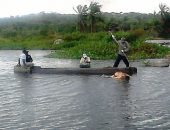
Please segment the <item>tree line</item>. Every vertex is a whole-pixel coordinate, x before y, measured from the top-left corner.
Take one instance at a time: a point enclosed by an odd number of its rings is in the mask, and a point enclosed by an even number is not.
[[[105,12],[101,12],[101,5],[97,2],[91,2],[89,6],[85,5],[78,5],[77,7],[73,8],[76,14],[69,14],[49,13],[41,12],[37,14],[33,14],[22,16],[18,16],[7,18],[0,18],[0,37],[4,37],[6,38],[13,37],[17,38],[34,36],[38,35],[43,36],[52,36],[58,33],[64,33],[81,32],[86,33],[101,32],[110,30],[115,31],[128,31],[138,29],[140,29],[154,36],[159,37],[159,36],[164,37],[169,37],[170,29],[170,10],[168,6],[164,4],[159,4],[160,12],[156,13],[157,12],[146,14],[134,12],[126,13],[119,12],[121,13],[110,12],[112,13]]]

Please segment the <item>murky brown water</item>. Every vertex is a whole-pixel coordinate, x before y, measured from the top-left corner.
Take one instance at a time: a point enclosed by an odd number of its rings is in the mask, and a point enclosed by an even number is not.
[[[21,75],[13,73],[13,67],[16,63],[20,51],[0,51],[0,64],[1,68],[0,77],[0,129],[5,130],[14,130],[18,129],[23,130],[95,130],[134,130],[139,129],[143,130],[150,129],[170,129],[170,68],[139,67],[139,63],[131,63],[131,65],[138,68],[138,74],[132,76],[129,82],[118,81],[98,75],[89,76],[79,75],[59,75],[35,74]],[[50,52],[48,51],[30,51],[34,59],[36,65],[39,65],[43,67],[77,67],[79,62],[78,60],[72,60],[50,59],[42,57]],[[92,61],[92,67],[112,66],[112,61]],[[122,63],[120,66],[124,66]]]

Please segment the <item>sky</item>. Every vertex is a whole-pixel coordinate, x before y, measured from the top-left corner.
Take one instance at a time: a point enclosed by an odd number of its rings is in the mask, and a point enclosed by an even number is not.
[[[46,12],[54,12],[64,14],[75,14],[75,11],[73,10],[73,6],[75,9],[77,5],[85,5],[89,6],[90,2],[94,0],[0,0],[0,17],[20,16],[30,14],[35,14],[43,11]],[[170,0],[95,0],[95,2],[97,2],[102,5],[101,10],[103,12],[118,12],[116,13],[123,12],[123,13],[130,12],[151,13],[155,12],[153,11],[159,12],[159,4],[166,4],[169,8],[170,6]]]

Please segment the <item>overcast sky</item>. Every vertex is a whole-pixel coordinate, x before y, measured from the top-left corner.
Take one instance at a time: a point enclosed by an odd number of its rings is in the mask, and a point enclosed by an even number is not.
[[[43,11],[48,12],[55,12],[64,14],[70,14],[75,13],[73,9],[73,7],[75,7],[78,5],[89,5],[92,0],[0,0],[0,17],[7,17],[19,15],[19,16],[34,13],[38,13]],[[149,13],[153,13],[154,11],[158,12],[159,10],[159,4],[161,3],[166,4],[169,8],[170,6],[170,0],[95,0],[95,2],[97,2],[102,5],[101,11],[106,12],[132,12]]]

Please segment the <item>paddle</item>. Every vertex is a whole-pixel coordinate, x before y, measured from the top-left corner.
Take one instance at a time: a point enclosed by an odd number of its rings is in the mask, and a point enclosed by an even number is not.
[[[110,30],[109,32],[111,35],[113,39],[113,41],[114,39],[119,46],[119,43],[115,37]],[[126,56],[126,55],[122,49],[122,53]]]
[[[117,41],[114,35],[113,35],[111,31],[108,32],[111,34],[111,35],[113,39],[113,40]]]

